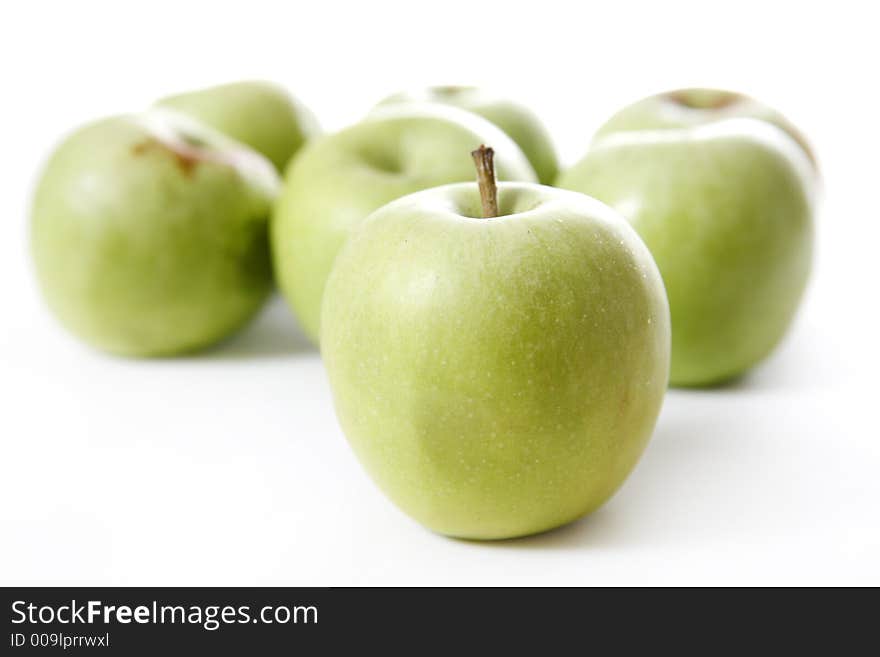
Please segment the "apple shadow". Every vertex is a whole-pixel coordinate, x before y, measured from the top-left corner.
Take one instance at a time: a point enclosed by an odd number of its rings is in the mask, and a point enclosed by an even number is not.
[[[717,390],[735,392],[756,392],[778,390],[792,390],[815,387],[818,379],[815,374],[826,370],[833,377],[833,370],[824,363],[815,358],[812,350],[791,348],[799,345],[785,345],[778,352],[773,354],[764,362],[759,364],[750,370],[722,385],[707,388],[703,390]],[[692,389],[697,393],[701,389]]]
[[[207,359],[233,359],[272,358],[318,353],[318,349],[305,335],[290,310],[278,295],[274,295],[252,322],[238,333],[214,347],[202,353],[200,357]]]
[[[600,549],[610,546],[636,546],[695,536],[710,529],[693,523],[692,512],[702,499],[713,496],[723,500],[730,484],[722,481],[735,472],[735,481],[744,481],[742,474],[758,471],[762,468],[761,439],[755,437],[756,426],[742,410],[741,402],[756,396],[774,395],[781,390],[788,391],[814,387],[833,374],[833,370],[812,347],[817,338],[802,332],[786,340],[772,356],[752,370],[721,385],[698,388],[671,388],[667,393],[662,412],[651,440],[637,467],[618,492],[597,511],[568,525],[536,535],[480,544],[505,549]],[[771,432],[765,439],[772,440],[771,426],[764,430]],[[714,530],[724,531],[723,522]],[[706,473],[714,473],[715,479],[707,478]]]
[[[488,548],[526,550],[584,550],[654,545],[681,530],[682,517],[686,519],[694,495],[700,495],[699,484],[693,475],[704,470],[707,463],[717,463],[724,449],[721,445],[736,445],[735,437],[738,427],[727,425],[723,417],[718,418],[712,404],[704,406],[686,390],[669,396],[652,438],[641,460],[625,483],[606,504],[591,514],[562,527],[526,537],[478,543]]]
[[[814,388],[823,381],[833,377],[838,369],[835,364],[822,355],[828,352],[827,348],[817,349],[816,346],[822,339],[813,326],[805,323],[799,323],[794,330],[790,331],[766,358],[745,372],[730,379],[712,385],[691,387],[685,386],[672,389],[698,393],[710,393],[714,391],[729,392],[757,392],[777,390],[791,390]]]

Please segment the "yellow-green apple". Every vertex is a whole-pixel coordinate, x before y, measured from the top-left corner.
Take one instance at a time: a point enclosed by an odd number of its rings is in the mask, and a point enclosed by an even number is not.
[[[552,184],[558,173],[558,160],[551,137],[541,121],[530,109],[510,99],[493,94],[486,90],[471,86],[434,86],[392,95],[381,102],[378,107],[404,102],[429,102],[453,105],[480,115],[497,125],[517,143],[532,165],[541,183]]]
[[[631,222],[650,249],[662,273],[669,298],[673,326],[671,384],[685,386],[715,385],[740,375],[767,356],[781,340],[795,315],[810,272],[813,234],[812,167],[802,148],[784,131],[765,121],[749,118],[734,118],[682,127],[662,127],[613,133],[597,139],[589,153],[557,181],[559,186],[589,194],[615,208]]]
[[[309,144],[287,170],[283,190],[272,217],[270,232],[275,272],[281,289],[297,315],[306,334],[314,341],[319,339],[321,301],[326,280],[336,256],[351,231],[373,211],[390,201],[418,190],[473,178],[473,166],[467,153],[482,143],[497,144],[500,177],[507,180],[534,181],[535,175],[527,160],[515,143],[493,124],[479,116],[461,109],[434,104],[399,104],[373,114],[366,120]]]
[[[39,283],[50,308],[70,331],[94,346],[118,354],[134,356],[169,355],[205,347],[232,333],[256,313],[271,290],[272,282],[267,232],[268,216],[280,182],[270,162],[257,153],[185,117],[165,110],[152,110],[141,115],[119,116],[94,122],[74,132],[53,153],[36,187],[31,220],[32,252]]]
[[[619,132],[660,128],[679,128],[692,127],[729,118],[755,118],[775,125],[786,132],[801,146],[815,166],[816,162],[814,153],[804,134],[780,112],[765,104],[742,93],[710,88],[684,88],[670,91],[645,98],[622,109],[605,122],[596,133],[595,141],[608,135]]]
[[[607,206],[582,194],[526,183],[500,183],[495,204],[472,183],[459,183],[404,196],[376,211],[360,226],[340,254],[326,287],[321,347],[340,423],[359,460],[381,489],[405,512],[437,533],[472,539],[501,539],[535,533],[565,524],[597,508],[612,495],[633,469],[652,432],[667,385],[670,341],[668,306],[660,275],[647,249],[626,221]]]
[[[316,118],[303,104],[277,85],[262,81],[241,81],[188,92],[164,98],[158,104],[186,114],[204,123],[218,131],[249,146],[269,159],[278,171],[282,171],[290,159],[307,140],[317,135],[320,130]]]

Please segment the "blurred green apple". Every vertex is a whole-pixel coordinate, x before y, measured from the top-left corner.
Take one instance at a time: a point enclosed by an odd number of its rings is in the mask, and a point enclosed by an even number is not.
[[[595,140],[599,140],[613,133],[660,128],[681,128],[692,127],[729,118],[756,118],[775,125],[790,135],[801,146],[815,166],[816,162],[811,146],[801,131],[780,112],[744,94],[720,89],[702,88],[686,88],[666,92],[645,98],[622,109],[609,119],[596,133]]]
[[[428,102],[452,105],[478,114],[497,125],[515,141],[529,160],[541,183],[552,184],[558,173],[558,161],[551,137],[538,117],[529,109],[509,99],[496,96],[485,90],[470,86],[434,86],[408,92],[397,93],[380,102],[379,107],[404,102]]]
[[[243,81],[206,88],[164,98],[158,104],[186,114],[199,120],[218,131],[249,146],[269,159],[278,171],[282,171],[290,159],[307,140],[318,134],[319,128],[316,118],[306,107],[281,88],[271,83],[260,81]]]
[[[31,219],[32,253],[39,282],[49,306],[66,327],[89,344],[114,353],[133,356],[157,356],[189,351],[210,345],[235,331],[257,312],[272,288],[266,222],[280,182],[271,164],[259,154],[187,118],[164,110],[153,110],[142,115],[112,117],[85,126],[68,137],[52,155],[37,185]]]
[[[375,113],[362,122],[310,143],[294,161],[286,173],[283,190],[272,217],[270,232],[275,272],[281,289],[297,315],[307,336],[317,342],[319,335],[321,302],[324,286],[336,256],[352,229],[373,211],[390,201],[412,192],[452,182],[472,180],[474,175],[468,152],[482,143],[491,143],[498,151],[500,177],[509,180],[535,181],[534,172],[523,154],[513,141],[489,121],[458,108],[426,104],[400,104]]]
[[[795,315],[810,272],[813,234],[812,168],[802,149],[788,134],[763,120],[730,119],[683,128],[663,128],[613,133],[596,141],[591,151],[557,181],[560,187],[584,192],[612,206],[631,221],[653,254],[663,276],[669,298],[673,326],[671,384],[691,387],[719,383],[740,375],[767,356],[781,340]]]
[[[502,539],[544,531],[569,522],[599,507],[625,481],[648,441],[662,403],[668,376],[670,331],[667,301],[660,276],[648,250],[624,219],[604,205],[581,194],[527,183],[500,183],[496,218],[483,218],[477,184],[463,182],[408,195],[377,210],[357,230],[339,256],[326,288],[321,347],[340,423],[357,456],[379,487],[405,512],[437,533],[472,539]]]

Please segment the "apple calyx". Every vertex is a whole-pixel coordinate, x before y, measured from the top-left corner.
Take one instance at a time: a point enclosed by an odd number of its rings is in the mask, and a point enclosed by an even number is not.
[[[669,92],[665,95],[669,101],[687,109],[709,111],[726,109],[742,101],[744,97],[740,94],[723,90],[699,88],[689,88]]]
[[[281,182],[273,165],[262,155],[218,133],[175,111],[162,108],[154,108],[135,116],[131,119],[146,133],[143,140],[133,145],[132,152],[134,156],[141,156],[152,151],[163,153],[174,158],[177,167],[185,177],[191,178],[201,164],[213,164],[231,168],[241,175],[259,185],[268,193],[274,195]]]
[[[497,188],[494,165],[494,152],[492,148],[482,145],[477,149],[471,152],[477,171],[477,179],[481,200],[483,218],[494,218],[499,217],[497,197]]]
[[[442,85],[433,87],[433,92],[441,97],[453,98],[468,93],[472,93],[476,91],[476,88],[472,86],[458,85]]]
[[[197,165],[206,158],[201,157],[197,151],[188,147],[181,147],[176,144],[170,144],[154,137],[150,137],[145,140],[134,145],[131,150],[134,155],[139,156],[151,150],[156,149],[167,153],[173,156],[178,167],[184,175],[188,178],[192,176]]]

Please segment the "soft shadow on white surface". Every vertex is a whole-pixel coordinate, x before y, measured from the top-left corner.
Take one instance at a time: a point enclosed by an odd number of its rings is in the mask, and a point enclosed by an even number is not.
[[[485,544],[505,548],[546,549],[575,549],[590,550],[619,547],[637,547],[641,544],[656,543],[667,521],[682,518],[687,512],[688,498],[674,493],[691,475],[713,460],[719,449],[717,441],[730,439],[729,431],[723,436],[713,429],[711,416],[704,412],[693,418],[680,410],[680,400],[669,398],[647,450],[633,473],[611,500],[594,513],[566,526],[533,536]],[[688,394],[673,392],[670,397]]]
[[[317,347],[310,342],[299,326],[295,318],[280,296],[275,295],[266,305],[259,315],[239,333],[213,348],[200,353],[196,357],[211,359],[222,359],[275,358],[308,353],[317,353]]]
[[[840,372],[833,360],[829,358],[825,342],[827,338],[819,328],[808,322],[797,322],[769,357],[742,375],[722,384],[708,388],[691,390],[695,393],[705,393],[714,391],[734,393],[761,394],[776,392],[785,393],[815,391],[827,385],[828,381],[840,377]]]
[[[808,373],[815,365],[812,353],[792,345],[753,372],[722,386],[700,389],[671,389],[650,442],[639,464],[615,496],[598,511],[569,525],[537,535],[489,544],[512,549],[567,549],[636,548],[660,543],[722,538],[735,534],[745,511],[754,510],[753,518],[769,533],[796,528],[803,519],[798,513],[775,520],[760,512],[765,503],[787,504],[792,492],[780,487],[780,482],[799,468],[799,462],[807,458],[809,445],[798,443],[806,431],[799,428],[799,403],[785,398],[790,387],[813,387],[816,383]],[[803,465],[801,476],[807,478],[812,475],[810,466]],[[818,425],[809,428],[816,433]]]

